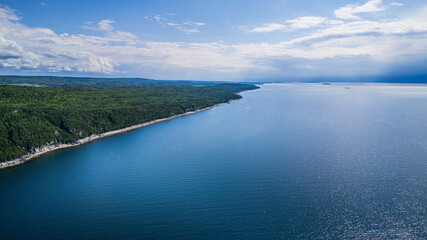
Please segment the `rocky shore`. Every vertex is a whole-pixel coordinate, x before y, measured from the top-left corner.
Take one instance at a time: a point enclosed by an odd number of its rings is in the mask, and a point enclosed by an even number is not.
[[[67,148],[82,145],[98,139],[115,135],[127,132],[136,129],[144,127],[158,123],[171,120],[180,117],[192,114],[210,109],[228,103],[222,103],[218,104],[205,108],[187,112],[181,114],[175,115],[165,118],[159,119],[120,129],[99,134],[95,134],[78,140],[74,142],[65,144],[61,143],[53,144],[47,144],[43,146],[39,147],[33,148],[31,152],[19,158],[10,161],[4,162],[0,162],[0,170],[16,166],[24,163],[34,159],[42,155],[55,150]]]

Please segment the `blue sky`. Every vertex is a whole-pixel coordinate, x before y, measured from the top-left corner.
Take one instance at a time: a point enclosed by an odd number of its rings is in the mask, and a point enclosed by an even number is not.
[[[366,0],[362,1],[274,0],[267,1],[249,0],[217,1],[199,0],[115,1],[109,0],[35,1],[11,0],[0,2],[0,74],[53,75],[118,77],[143,77],[161,79],[230,80],[283,80],[316,77],[343,77],[426,74],[425,64],[427,60],[427,2],[420,0]]]

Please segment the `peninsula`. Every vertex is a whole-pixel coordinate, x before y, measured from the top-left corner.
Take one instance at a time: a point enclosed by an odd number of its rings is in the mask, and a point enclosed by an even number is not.
[[[157,81],[144,79],[123,81],[125,83],[134,83],[129,85],[116,85],[119,80],[93,79],[71,78],[73,84],[68,85],[60,84],[52,84],[40,86],[37,81],[38,77],[20,77],[26,82],[3,82],[0,88],[0,169],[18,165],[48,152],[58,149],[80,145],[100,138],[117,134],[207,109],[242,97],[237,92],[256,89],[255,85],[223,83],[219,84],[209,83],[201,85],[196,82]],[[51,83],[55,83],[55,78],[50,77]],[[113,84],[104,84],[111,81]]]

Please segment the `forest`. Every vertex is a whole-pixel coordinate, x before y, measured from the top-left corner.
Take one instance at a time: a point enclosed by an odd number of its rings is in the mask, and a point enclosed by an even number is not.
[[[242,97],[236,93],[242,91],[256,89],[255,85],[239,84],[222,84],[202,86],[198,85],[160,84],[148,86],[119,86],[99,84],[91,84],[89,85],[57,85],[40,87],[17,85],[0,85],[0,162],[11,160],[31,152],[34,148],[48,144],[71,143],[79,139],[92,135],[119,129],[153,120],[167,117],[193,110],[200,109]],[[27,83],[37,86],[34,82]]]
[[[103,78],[95,77],[97,78],[79,77],[69,77],[47,76],[0,76],[0,85],[5,84],[12,85],[18,85],[51,86],[78,85],[89,86],[116,86],[120,85],[125,86],[182,86],[207,85],[215,85],[225,82],[205,81],[188,81],[166,80],[155,80],[144,78]]]

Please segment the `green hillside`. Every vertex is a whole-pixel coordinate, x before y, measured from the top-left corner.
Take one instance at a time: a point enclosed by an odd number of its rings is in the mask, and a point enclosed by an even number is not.
[[[0,85],[0,162],[14,159],[29,152],[34,148],[50,143],[69,143],[91,135],[119,129],[141,123],[211,106],[231,100],[241,98],[236,92],[258,88],[256,86],[240,84],[221,84],[209,86],[152,86],[148,87],[84,86],[37,87],[6,85]]]

